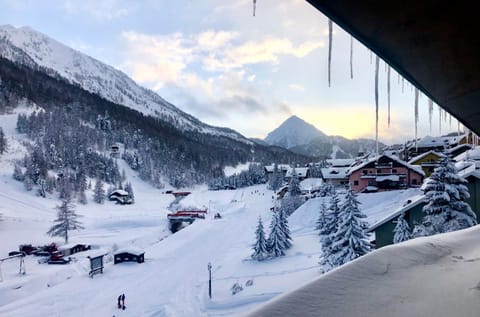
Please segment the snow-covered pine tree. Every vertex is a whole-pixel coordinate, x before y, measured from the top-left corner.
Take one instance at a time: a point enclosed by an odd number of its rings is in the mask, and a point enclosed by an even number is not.
[[[0,127],[0,155],[5,154],[3,153],[7,152],[8,145],[7,143],[7,139],[3,131],[2,127]]]
[[[329,202],[329,207],[325,213],[324,224],[321,230],[319,231],[320,241],[322,245],[322,253],[319,264],[322,266],[322,269],[325,273],[335,267],[334,263],[333,263],[331,258],[332,254],[332,244],[336,236],[338,224],[339,211],[340,207],[339,206],[340,200],[335,190],[333,190],[332,195]]]
[[[278,166],[275,162],[274,166],[273,171],[268,183],[269,187],[269,189],[273,190],[276,194],[277,190],[281,187],[283,181],[283,177],[282,173],[278,168]]]
[[[325,204],[323,200],[322,201],[319,207],[319,211],[315,229],[318,230],[320,235],[323,230],[324,229],[327,222],[326,215],[327,217],[327,212]]]
[[[393,242],[394,244],[402,242],[411,239],[412,235],[408,223],[404,218],[405,214],[403,213],[397,218],[396,223],[396,225],[393,231],[394,233]]]
[[[256,230],[256,239],[255,243],[252,247],[254,252],[251,256],[252,259],[256,260],[261,261],[267,258],[269,253],[268,251],[267,242],[261,217],[259,217],[258,224]]]
[[[279,215],[280,211],[273,213],[272,220],[270,226],[270,233],[267,242],[268,251],[270,255],[276,257],[285,255],[285,247],[284,238],[280,223]]]
[[[358,207],[360,203],[357,198],[357,194],[351,189],[348,189],[345,199],[340,208],[338,226],[331,245],[331,253],[329,259],[330,263],[335,267],[342,265],[371,251],[370,244],[368,240],[368,236],[365,231],[368,227],[368,223],[364,220],[366,216]]]
[[[99,204],[103,204],[105,200],[105,192],[103,188],[103,183],[99,177],[96,181],[94,189],[94,196],[93,198],[94,202],[98,203]]]
[[[466,185],[467,181],[462,177],[457,174],[457,170],[450,158],[446,157],[441,159],[439,167],[435,169],[425,185],[424,192],[428,202],[423,208],[424,217],[419,228],[415,228],[415,232],[420,232],[420,235],[429,235],[453,231],[469,227],[477,224],[476,216],[469,205],[466,200],[470,196]]]
[[[291,175],[288,187],[288,192],[290,196],[299,196],[301,195],[301,191],[300,186],[298,175],[295,169],[296,168],[292,168]]]
[[[75,212],[75,205],[73,204],[70,195],[62,200],[61,205],[55,206],[58,212],[57,217],[54,221],[55,224],[50,228],[47,234],[51,236],[57,236],[65,238],[65,243],[68,243],[68,231],[75,230],[84,229],[80,222],[76,219],[79,217]]]
[[[134,203],[135,197],[134,195],[132,186],[130,182],[127,182],[125,186],[125,190],[128,194],[128,199],[132,202],[130,203]]]
[[[282,207],[278,212],[278,222],[279,228],[282,233],[283,239],[283,244],[284,250],[291,248],[292,244],[292,239],[288,223],[287,215],[284,209]]]
[[[13,178],[18,181],[24,181],[25,177],[19,164],[15,163],[14,166]]]

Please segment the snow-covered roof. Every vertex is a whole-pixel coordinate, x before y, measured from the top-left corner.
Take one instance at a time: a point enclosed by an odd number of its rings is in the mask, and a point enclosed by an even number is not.
[[[354,172],[361,169],[369,164],[378,160],[383,156],[384,156],[414,171],[423,176],[425,176],[425,174],[421,168],[420,166],[416,166],[408,163],[399,159],[399,158],[394,156],[390,156],[386,154],[381,154],[381,155],[370,158],[357,165],[353,166],[347,171],[347,175],[351,175]]]
[[[141,249],[136,247],[131,246],[129,247],[121,248],[114,252],[114,256],[115,255],[123,253],[127,253],[139,256],[145,253],[145,251]]]
[[[344,179],[348,178],[347,173],[349,167],[331,167],[327,168],[321,168],[321,172],[324,179]]]
[[[418,141],[416,145],[416,147],[421,148],[439,147],[446,146],[453,146],[457,144],[463,139],[466,137],[466,134],[459,134],[461,135],[449,136],[440,136],[438,137],[426,136]],[[412,142],[411,146],[415,146],[414,142],[413,144]]]
[[[88,245],[84,243],[67,243],[69,244],[65,244],[58,247],[58,250],[63,250],[70,249],[78,245]]]
[[[296,166],[295,171],[298,177],[303,178],[305,178],[307,175],[309,168],[307,167],[297,167]],[[293,168],[289,168],[286,173],[285,177],[290,177],[292,176]]]
[[[277,167],[278,170],[284,171],[288,171],[289,168],[290,170],[290,165],[286,164],[278,164]],[[265,166],[265,170],[270,173],[271,172],[273,172],[274,168],[274,164]]]
[[[476,160],[480,161],[480,147],[477,146],[477,147],[472,148],[472,149],[460,154],[454,158],[455,161],[470,160]]]
[[[465,178],[472,176],[480,179],[480,171],[479,166],[476,165],[480,162],[464,161],[462,161],[455,164],[455,165],[457,169],[457,174],[462,177]]]
[[[311,190],[315,189],[320,188],[323,183],[323,180],[320,178],[308,178],[306,179],[305,179],[300,182],[300,188],[303,190]]]
[[[355,159],[326,159],[327,163],[331,165],[331,167],[347,167],[354,163],[355,161]]]
[[[127,191],[120,189],[116,189],[118,190],[114,190],[110,195],[114,195],[114,194],[122,196],[128,196],[128,192],[125,192]]]
[[[439,158],[443,158],[446,157],[445,154],[431,150],[430,151],[423,153],[414,157],[408,161],[408,164],[412,164],[412,166],[416,162],[420,160],[430,154],[433,154],[439,157]]]
[[[387,216],[374,224],[370,227],[368,228],[367,232],[370,232],[374,230],[385,223],[397,217],[405,212],[410,209],[426,201],[426,197],[422,194],[423,195],[419,195],[411,197],[404,205],[397,209]]]

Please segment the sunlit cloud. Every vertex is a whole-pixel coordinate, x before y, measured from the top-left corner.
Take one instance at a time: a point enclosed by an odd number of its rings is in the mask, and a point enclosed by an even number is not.
[[[291,84],[290,83],[289,88],[296,91],[305,91],[305,87],[299,84]]]

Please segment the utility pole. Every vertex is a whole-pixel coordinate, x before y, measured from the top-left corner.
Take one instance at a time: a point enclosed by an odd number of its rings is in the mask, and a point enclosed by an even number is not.
[[[209,279],[209,297],[211,300],[212,296],[212,289],[211,276],[211,272],[212,266],[210,262],[208,263]]]

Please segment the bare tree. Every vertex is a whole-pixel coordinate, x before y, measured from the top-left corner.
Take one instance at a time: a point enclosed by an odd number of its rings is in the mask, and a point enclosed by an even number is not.
[[[65,243],[68,243],[68,231],[73,230],[85,229],[77,219],[79,216],[75,212],[75,207],[70,196],[68,196],[63,199],[61,205],[55,206],[58,212],[57,217],[54,221],[55,224],[51,227],[47,234],[51,236],[57,236],[65,238]]]

